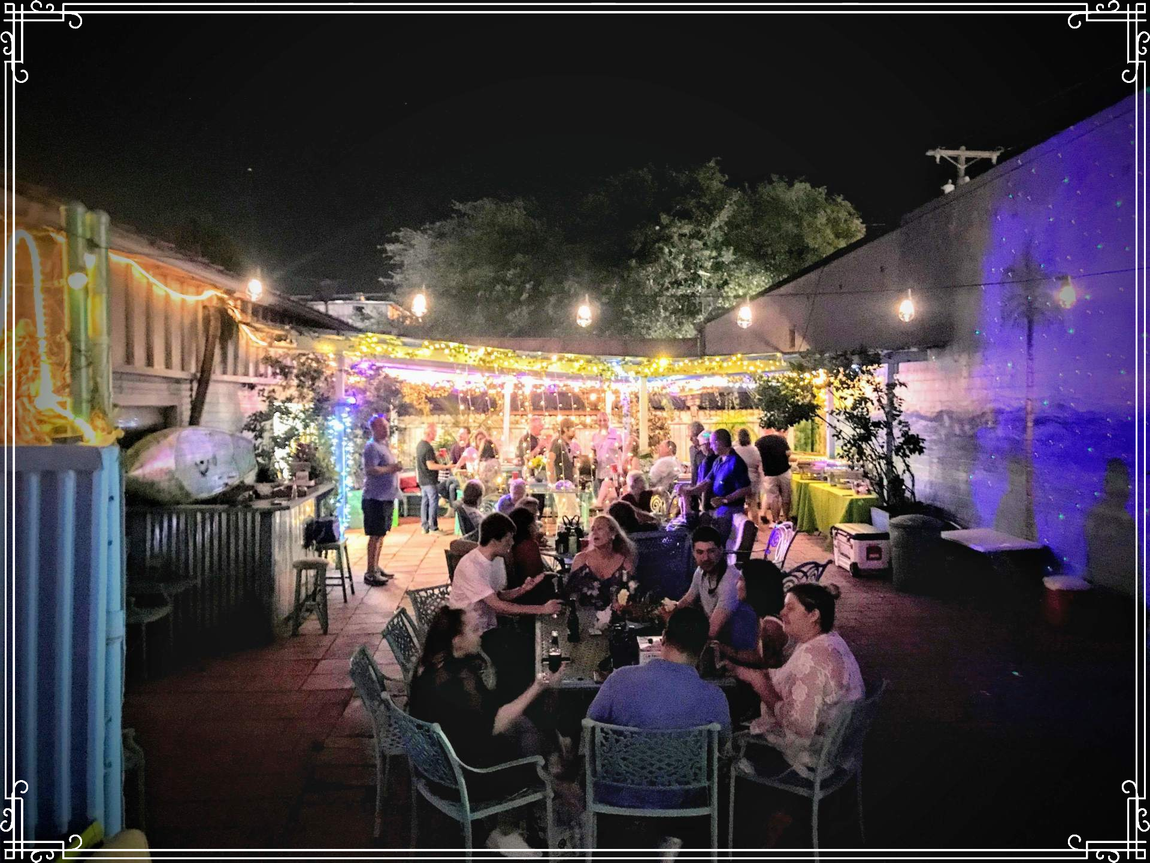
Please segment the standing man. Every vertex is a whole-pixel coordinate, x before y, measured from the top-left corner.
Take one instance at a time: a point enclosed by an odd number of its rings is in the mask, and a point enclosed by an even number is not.
[[[367,570],[364,577],[365,584],[372,586],[384,586],[391,577],[379,568],[378,563],[383,538],[392,525],[395,502],[399,496],[396,476],[403,468],[392,454],[388,446],[389,426],[386,418],[376,415],[370,422],[372,437],[366,444],[363,453],[365,478],[362,503],[365,534],[369,537],[367,549]]]
[[[760,454],[763,474],[764,514],[761,519],[764,524],[768,523],[767,512],[777,522],[788,520],[792,494],[789,444],[781,431],[762,428],[763,435],[754,443]]]
[[[612,478],[612,466],[620,470],[621,455],[624,449],[624,437],[621,431],[610,427],[610,418],[606,412],[600,412],[598,416],[599,430],[594,433],[591,443],[595,461],[594,487],[593,491],[597,495],[604,480]]]
[[[575,436],[575,422],[569,418],[565,418],[559,423],[558,432],[551,445],[548,457],[548,473],[549,479],[552,483],[564,480],[574,483],[575,477],[574,461],[571,454],[570,445]]]
[[[716,457],[713,464],[704,480],[684,493],[688,495],[711,493],[710,506],[714,507],[715,525],[725,543],[731,531],[735,514],[744,512],[745,498],[750,494],[751,484],[746,463],[733,451],[731,434],[726,428],[715,429],[711,436],[711,445]]]
[[[438,461],[434,447],[434,442],[437,436],[437,428],[435,423],[429,423],[425,428],[423,438],[417,446],[415,454],[417,481],[421,489],[421,503],[420,510],[422,527],[425,534],[439,531],[438,523],[439,501],[439,472],[445,466]]]
[[[699,437],[704,431],[703,423],[696,421],[691,422],[688,430],[689,448],[688,452],[691,483],[699,482],[699,468],[706,454],[703,448],[699,443]]]
[[[735,452],[743,459],[747,466],[751,483],[751,491],[747,498],[747,517],[755,524],[759,524],[759,502],[763,481],[763,475],[761,458],[758,448],[752,444],[750,431],[746,428],[740,428],[737,433],[737,442],[734,447]]]
[[[456,501],[460,485],[453,472],[466,468],[463,454],[470,445],[471,429],[463,425],[459,430],[456,443],[451,448],[448,459],[449,463],[446,469],[440,472],[440,493],[452,506]]]
[[[543,429],[543,421],[541,417],[531,416],[528,423],[528,432],[520,438],[517,446],[516,457],[519,464],[524,465],[531,459],[539,455],[544,451],[545,445],[541,437]]]

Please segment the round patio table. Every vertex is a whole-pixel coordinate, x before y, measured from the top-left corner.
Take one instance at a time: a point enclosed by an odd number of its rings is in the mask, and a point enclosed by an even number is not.
[[[792,517],[796,531],[828,534],[832,525],[840,523],[869,523],[870,508],[878,503],[877,495],[857,495],[852,489],[836,487],[828,483],[809,480],[794,480],[792,492]]]

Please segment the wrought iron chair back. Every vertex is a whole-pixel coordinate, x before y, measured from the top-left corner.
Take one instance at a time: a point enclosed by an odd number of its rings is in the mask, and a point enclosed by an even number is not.
[[[361,645],[350,660],[349,674],[371,720],[375,747],[377,773],[376,780],[377,785],[374,835],[378,838],[381,832],[383,803],[386,799],[391,757],[404,755],[405,751],[397,728],[391,721],[385,702],[387,694],[386,678],[379,669],[366,646]]]
[[[466,788],[457,758],[438,723],[430,723],[414,718],[394,705],[389,698],[385,699],[390,718],[395,725],[413,769],[420,776],[459,793],[466,807]]]
[[[799,565],[786,574],[782,582],[784,592],[801,583],[819,582],[830,564],[829,560],[821,563],[809,561]]]
[[[414,612],[414,619],[417,635],[422,639],[426,634],[431,622],[442,606],[446,605],[451,586],[450,582],[442,584],[408,591],[406,595],[410,601]]]
[[[397,609],[381,634],[390,647],[403,674],[404,682],[410,683],[418,659],[419,643],[416,626],[405,608]]]
[[[784,570],[784,563],[795,536],[795,530],[792,522],[786,521],[775,525],[769,535],[765,551],[765,558],[774,563],[780,570]]]

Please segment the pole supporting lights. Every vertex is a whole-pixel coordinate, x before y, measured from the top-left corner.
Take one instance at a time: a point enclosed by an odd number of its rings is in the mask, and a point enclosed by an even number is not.
[[[915,306],[912,297],[911,289],[908,288],[906,296],[899,304],[897,312],[898,318],[902,321],[908,323],[913,320],[916,314]]]
[[[743,329],[750,328],[752,321],[752,311],[748,298],[738,311],[736,321],[738,326]]]
[[[581,327],[585,328],[590,325],[592,318],[592,313],[589,301],[589,296],[585,294],[584,300],[577,310],[576,323]]]

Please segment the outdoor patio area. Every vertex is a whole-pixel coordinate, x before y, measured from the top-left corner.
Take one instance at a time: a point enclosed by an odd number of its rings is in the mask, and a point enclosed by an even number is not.
[[[1132,777],[1134,725],[1133,609],[1129,604],[1106,609],[1091,627],[1056,628],[1043,618],[1040,590],[1029,596],[1006,591],[978,601],[946,601],[898,593],[885,581],[857,580],[832,565],[824,579],[843,588],[837,627],[859,660],[864,676],[891,682],[865,751],[866,844],[870,848],[977,847],[1063,848],[1071,833],[1088,839],[1118,837],[1125,829],[1123,781]],[[262,648],[207,661],[148,682],[128,683],[124,726],[133,728],[147,758],[147,832],[153,848],[408,847],[410,800],[406,766],[395,760],[381,839],[372,840],[375,771],[371,729],[348,676],[348,659],[361,643],[371,647],[384,672],[396,668],[381,631],[409,588],[446,582],[446,535],[423,535],[414,519],[406,519],[384,541],[382,566],[397,577],[386,587],[366,588],[362,583],[365,537],[354,531],[350,538],[357,587],[346,605],[332,594],[330,633],[323,636],[312,619],[298,635]],[[857,847],[853,792],[846,789],[841,802],[823,804],[821,847]],[[750,807],[771,811],[763,796],[740,785],[736,845],[761,848],[766,817],[749,818]],[[422,806],[420,846],[461,848],[458,827]],[[786,565],[829,558],[822,537],[799,534]],[[780,839],[783,846],[809,847],[809,823],[801,813]]]

